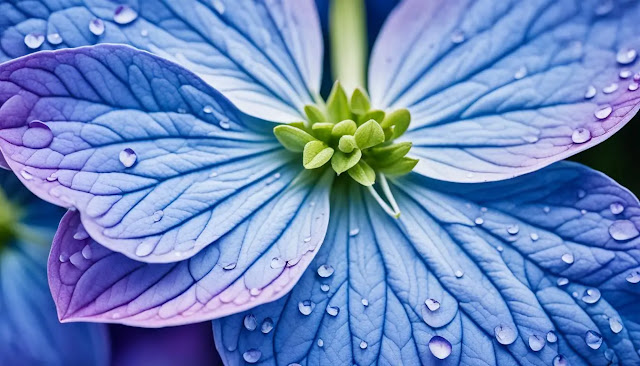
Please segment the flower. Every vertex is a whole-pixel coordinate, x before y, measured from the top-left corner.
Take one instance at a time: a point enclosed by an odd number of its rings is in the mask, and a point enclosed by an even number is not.
[[[325,107],[319,95],[322,61],[322,39],[314,4],[309,0],[255,1],[143,1],[135,6],[76,1],[73,7],[50,6],[38,12],[39,21],[7,16],[1,42],[7,59],[36,50],[108,43],[126,43],[135,47],[104,45],[36,53],[0,65],[0,147],[8,164],[30,190],[49,201],[71,209],[59,225],[49,262],[50,282],[60,319],[111,322],[157,327],[213,319],[218,350],[226,363],[331,364],[369,364],[381,360],[391,364],[428,364],[440,358],[455,363],[511,365],[525,359],[532,364],[639,363],[640,339],[633,334],[639,324],[634,309],[640,289],[638,199],[610,179],[576,163],[553,163],[598,143],[622,127],[637,111],[638,2],[630,1],[403,1],[390,16],[375,43],[369,68],[368,93],[336,86]],[[398,159],[388,162],[382,148],[402,144]],[[58,260],[85,250],[92,254],[78,263]],[[348,154],[358,149],[362,156],[332,162],[337,151]],[[42,37],[55,31],[63,42],[45,42]],[[386,174],[405,173],[412,162],[412,173],[387,179]]]

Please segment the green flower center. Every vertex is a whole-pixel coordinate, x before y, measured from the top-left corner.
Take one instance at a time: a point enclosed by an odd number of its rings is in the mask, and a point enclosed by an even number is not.
[[[325,106],[307,105],[304,110],[309,121],[280,125],[274,128],[274,134],[284,147],[291,151],[302,153],[303,166],[307,169],[318,169],[328,165],[339,175],[345,172],[354,180],[364,186],[371,187],[376,183],[376,177],[407,175],[416,165],[418,160],[406,157],[412,146],[410,142],[393,143],[408,129],[411,119],[410,112],[404,108],[387,113],[381,110],[372,109],[367,94],[360,89],[356,89],[349,99],[340,83],[336,82]]]
[[[18,222],[21,215],[20,209],[11,203],[4,192],[0,188],[0,251],[11,242],[15,240],[18,236]]]

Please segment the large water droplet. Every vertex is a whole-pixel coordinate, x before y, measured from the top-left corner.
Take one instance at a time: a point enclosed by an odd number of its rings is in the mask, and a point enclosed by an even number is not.
[[[609,233],[614,240],[619,241],[623,241],[632,239],[640,235],[635,225],[631,221],[627,220],[617,220],[612,223],[609,228]]]
[[[58,45],[62,43],[63,41],[62,37],[61,36],[59,33],[49,33],[47,36],[47,40],[50,44],[54,45]]]
[[[135,164],[137,160],[137,156],[135,152],[131,149],[130,148],[126,148],[120,152],[119,157],[120,162],[127,168],[131,167]]]
[[[636,60],[637,56],[637,51],[634,49],[630,48],[626,48],[624,49],[620,49],[617,54],[616,57],[616,61],[621,64],[624,65],[630,64],[634,62]]]
[[[632,284],[635,284],[640,283],[640,271],[633,271],[633,272],[629,274],[626,278],[626,281]]]
[[[585,99],[590,99],[594,97],[597,93],[597,89],[592,85],[590,85],[584,95]]]
[[[553,331],[549,331],[546,336],[547,340],[549,343],[553,343],[557,342],[558,338],[555,332]]]
[[[274,323],[272,319],[268,317],[269,318],[265,318],[261,326],[261,331],[263,334],[267,334],[271,332],[271,331],[274,327]]]
[[[583,301],[588,304],[593,304],[597,302],[601,297],[601,293],[598,289],[594,288],[590,288],[585,291],[582,298]]]
[[[360,346],[361,349],[363,350],[367,348],[368,346],[367,341],[366,343],[363,339],[363,341],[361,341]]]
[[[474,220],[475,224],[480,225],[482,225],[484,223],[484,219],[481,217],[479,217]]]
[[[325,264],[318,267],[317,272],[319,276],[323,278],[327,278],[331,276],[334,272],[334,268],[332,266]]]
[[[98,18],[93,18],[89,23],[89,28],[90,32],[96,36],[99,36],[103,34],[105,30],[105,25],[103,21],[102,20]]]
[[[507,229],[507,231],[510,235],[514,235],[518,234],[519,230],[519,226],[515,224],[514,225],[510,225]]]
[[[611,94],[618,90],[619,87],[617,83],[613,83],[603,88],[603,93],[606,94]]]
[[[340,310],[339,307],[331,306],[327,306],[326,311],[330,316],[335,317],[338,315]]]
[[[130,23],[137,19],[138,15],[137,11],[130,7],[126,5],[120,5],[115,9],[113,18],[115,22],[121,25],[125,25]]]
[[[441,360],[443,360],[450,356],[452,349],[451,343],[446,339],[440,336],[435,336],[431,338],[428,344],[429,349],[433,355],[435,357]]]
[[[260,350],[255,349],[251,349],[243,353],[243,358],[245,362],[253,364],[258,362],[262,354]]]
[[[45,38],[44,35],[37,33],[28,33],[24,38],[24,42],[27,47],[31,49],[36,49],[40,47],[44,42]]]
[[[280,269],[285,267],[286,263],[287,262],[283,259],[278,257],[273,257],[270,266],[273,269]]]
[[[636,91],[640,88],[640,84],[637,82],[633,82],[629,84],[628,89],[630,91]]]
[[[306,316],[310,315],[314,308],[315,308],[315,304],[309,300],[305,300],[298,303],[298,308],[301,314]]]
[[[533,334],[534,335],[530,335],[528,340],[529,346],[530,347],[532,351],[537,352],[541,350],[545,345],[545,339],[541,336]]]
[[[569,253],[566,253],[562,255],[561,258],[562,261],[567,264],[573,264],[574,262],[574,258],[573,254]]]
[[[254,314],[249,314],[244,317],[243,322],[245,328],[250,331],[254,331],[257,327],[257,320]]]
[[[163,210],[158,210],[156,211],[155,211],[152,217],[154,222],[158,222],[161,221],[164,215],[164,214]]]
[[[362,299],[361,302],[363,306],[367,307],[369,304],[368,300],[366,299]]]
[[[599,349],[602,344],[603,340],[602,336],[598,333],[594,331],[590,330],[586,332],[585,337],[585,341],[588,346],[592,349]]]
[[[607,118],[611,115],[612,111],[612,107],[608,105],[603,105],[605,106],[600,106],[594,113],[595,117],[600,120],[603,120]]]
[[[573,143],[580,144],[584,143],[590,140],[591,138],[591,133],[588,129],[584,128],[579,128],[575,130],[574,130],[571,137]]]
[[[494,328],[494,332],[496,339],[500,344],[505,345],[509,345],[515,341],[517,334],[514,329],[509,326],[501,324]]]
[[[610,206],[610,210],[612,214],[617,215],[623,212],[625,208],[624,207],[622,204],[618,203],[612,203]]]
[[[38,120],[33,120],[28,125],[29,128],[23,133],[22,142],[25,147],[36,149],[40,149],[48,147],[52,142],[54,137],[52,132],[48,125]]]
[[[425,301],[425,303],[426,307],[431,311],[435,311],[439,309],[440,307],[440,302],[436,300],[430,298]]]
[[[610,328],[613,333],[617,334],[621,332],[623,328],[623,326],[619,319],[615,318],[611,317],[613,318],[609,318],[609,322]]]
[[[557,280],[557,285],[561,287],[567,285],[569,282],[568,278],[564,277],[559,277]]]
[[[552,366],[567,366],[568,364],[568,363],[565,357],[561,355],[557,355],[553,360]]]

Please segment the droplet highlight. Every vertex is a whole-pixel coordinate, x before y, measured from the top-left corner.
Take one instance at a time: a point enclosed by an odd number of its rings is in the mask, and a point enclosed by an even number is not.
[[[443,337],[439,336],[435,336],[431,338],[428,344],[429,349],[434,357],[439,358],[437,359],[443,360],[450,356],[452,352],[452,345],[448,340]]]
[[[136,10],[126,5],[120,5],[115,9],[113,19],[115,22],[121,25],[125,25],[130,23],[134,21],[138,18],[138,14]]]
[[[44,42],[45,38],[44,35],[37,33],[28,33],[24,38],[24,42],[27,47],[31,49],[36,49],[40,47]]]
[[[636,227],[631,221],[627,220],[617,220],[612,223],[609,228],[609,233],[612,238],[617,241],[624,241],[632,239],[640,235],[640,233]]]
[[[127,168],[131,167],[135,164],[137,160],[137,156],[135,152],[130,148],[125,148],[127,149],[122,150],[119,155],[119,159],[123,166]]]

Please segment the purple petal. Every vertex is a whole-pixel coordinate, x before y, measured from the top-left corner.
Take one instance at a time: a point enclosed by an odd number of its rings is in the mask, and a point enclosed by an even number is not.
[[[63,2],[44,0],[0,3],[0,61],[4,61],[37,51],[107,43],[127,44],[153,53],[180,64],[197,74],[220,91],[244,112],[267,120],[292,122],[299,120],[305,104],[312,103],[319,90],[322,67],[323,44],[318,17],[313,0],[277,0],[266,3],[247,0],[221,0],[209,1],[181,0],[129,2],[125,6],[116,2],[72,0]],[[41,37],[42,41],[29,43],[27,37]]]
[[[633,117],[639,108],[640,91],[633,75],[640,71],[636,49],[640,51],[640,29],[636,25],[640,12],[640,4],[633,1],[599,1],[577,2],[570,0],[503,1],[498,4],[491,0],[443,1],[406,0],[394,11],[383,30],[374,50],[370,70],[370,89],[373,105],[380,108],[409,108],[412,114],[411,130],[404,136],[414,143],[414,155],[422,160],[415,171],[427,176],[448,181],[473,182],[504,179],[529,172],[579,152],[608,138]]]

